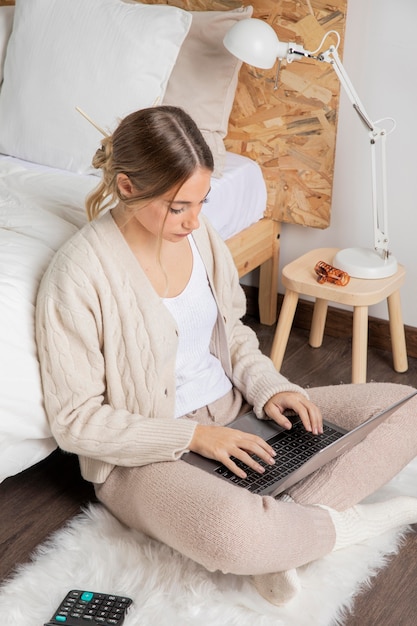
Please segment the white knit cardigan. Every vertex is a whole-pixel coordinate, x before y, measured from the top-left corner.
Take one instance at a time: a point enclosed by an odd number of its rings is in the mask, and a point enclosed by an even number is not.
[[[62,449],[79,455],[82,474],[88,481],[103,483],[114,466],[138,466],[160,461],[177,460],[188,449],[196,424],[189,419],[173,419],[175,400],[175,363],[178,335],[176,323],[153,288],[108,212],[79,231],[56,254],[41,283],[37,299],[36,333],[46,413],[55,439]],[[232,258],[225,244],[205,220],[201,218],[201,227],[192,234],[204,263],[219,311],[210,347],[213,354],[218,357],[232,382],[243,394],[259,418],[264,418],[263,406],[276,392],[292,390],[304,393],[300,387],[292,384],[276,371],[271,361],[260,352],[255,333],[240,321],[245,312],[245,299]]]

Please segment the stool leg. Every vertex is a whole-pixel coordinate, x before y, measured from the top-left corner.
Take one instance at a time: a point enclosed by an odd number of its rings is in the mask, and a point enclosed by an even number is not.
[[[368,322],[368,307],[364,306],[355,306],[353,313],[352,351],[352,383],[366,383],[367,363]]]
[[[287,289],[283,300],[276,328],[271,350],[270,357],[278,371],[281,369],[284,356],[298,300],[298,294],[295,292]]]
[[[317,348],[322,345],[323,338],[326,319],[328,306],[328,301],[317,297],[314,307],[312,320],[309,338],[309,345],[312,347]]]
[[[402,316],[399,290],[390,295],[387,299],[389,318],[394,370],[398,372],[406,372],[408,369],[408,362],[405,338],[404,326]]]

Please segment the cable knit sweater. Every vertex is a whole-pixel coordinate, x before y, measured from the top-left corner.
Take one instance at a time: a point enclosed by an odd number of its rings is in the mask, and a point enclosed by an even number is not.
[[[36,332],[46,413],[55,439],[62,449],[79,455],[82,474],[88,481],[103,483],[114,466],[139,466],[154,462],[176,460],[188,449],[196,424],[190,419],[174,419],[175,393],[175,364],[178,335],[176,323],[153,288],[108,212],[79,231],[56,254],[41,283],[37,303]],[[303,392],[276,371],[271,361],[260,352],[256,335],[239,320],[245,312],[245,299],[232,258],[225,244],[203,218],[200,228],[192,234],[203,259],[219,312],[209,349],[220,359],[227,375],[253,407],[258,418],[264,418],[263,405],[277,392],[289,390]]]

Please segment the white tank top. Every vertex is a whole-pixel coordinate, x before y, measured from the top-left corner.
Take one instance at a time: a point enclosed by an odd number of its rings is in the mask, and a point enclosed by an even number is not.
[[[212,334],[218,313],[217,306],[211,290],[203,262],[192,237],[188,236],[188,240],[190,244],[193,256],[193,268],[189,281],[182,293],[172,298],[164,298],[163,302],[176,321],[179,331],[179,341],[176,362],[176,391],[175,418],[180,417],[212,402],[225,395],[232,387],[231,381],[227,377],[219,360],[210,353],[209,347]]]

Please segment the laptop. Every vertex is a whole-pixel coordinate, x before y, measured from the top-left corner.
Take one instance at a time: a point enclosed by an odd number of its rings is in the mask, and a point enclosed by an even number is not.
[[[287,416],[293,424],[291,430],[285,430],[273,421],[257,419],[253,412],[246,413],[232,422],[229,427],[256,434],[264,439],[276,450],[275,465],[270,466],[258,459],[257,460],[265,469],[265,473],[259,474],[242,463],[233,459],[247,474],[247,478],[241,479],[222,464],[190,451],[182,456],[183,460],[234,484],[260,495],[276,496],[351,448],[361,441],[376,427],[417,394],[416,389],[400,401],[396,402],[353,429],[349,431],[327,421],[323,421],[323,434],[315,435],[306,431],[298,415]]]

